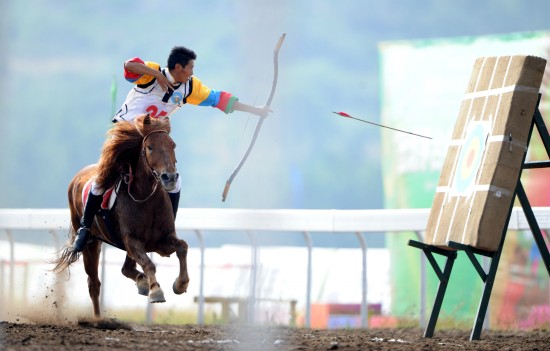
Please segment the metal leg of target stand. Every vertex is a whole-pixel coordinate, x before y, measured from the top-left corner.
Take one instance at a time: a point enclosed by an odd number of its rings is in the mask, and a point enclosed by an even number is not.
[[[504,243],[506,235],[506,231],[504,231],[498,248],[491,257],[491,261],[488,272],[485,277],[484,282],[484,286],[482,295],[476,316],[473,329],[470,336],[470,340],[480,340],[481,333],[488,306],[498,267]]]
[[[527,220],[532,233],[542,258],[542,260],[546,268],[550,277],[550,253],[547,247],[543,237],[542,232],[538,224],[535,216],[524,189],[520,181],[518,185],[517,196],[520,202]]]
[[[512,203],[498,248],[494,253],[481,250],[454,242],[449,242],[449,246],[459,250],[465,251],[484,283],[483,292],[478,309],[474,326],[471,333],[470,340],[480,340],[481,333],[489,302],[505,240],[511,212],[513,207]],[[519,200],[536,242],[546,267],[550,275],[550,255],[543,238],[535,216],[529,202],[521,181],[518,181],[515,195]],[[474,257],[473,253],[483,255],[491,258],[491,262],[488,273],[484,272],[476,258]]]
[[[424,337],[432,337],[434,332],[443,301],[446,291],[453,266],[457,256],[457,251],[444,250],[437,247],[413,240],[409,240],[408,245],[414,247],[421,249],[430,263],[440,282],[430,317],[427,326],[425,330]],[[445,264],[443,272],[434,257],[433,253],[445,256],[447,258]]]
[[[454,249],[461,250],[465,252],[484,283],[483,291],[473,328],[471,333],[470,340],[479,340],[488,307],[491,294],[494,284],[497,270],[504,242],[506,234],[506,229],[503,233],[498,249],[494,252],[478,249],[470,246],[455,242],[449,240],[448,245]],[[491,263],[487,274],[485,271],[474,254],[482,255],[491,258]]]
[[[489,302],[506,236],[510,218],[515,201],[512,201],[498,248],[493,254],[485,253],[486,256],[491,257],[491,262],[488,273],[486,275],[478,269],[479,263],[475,261],[472,253],[475,249],[467,247],[463,248],[466,252],[484,282],[483,291],[475,321],[474,326],[471,333],[470,340],[480,340],[481,333]],[[547,154],[550,147],[550,142],[548,133],[538,107],[540,101],[541,95],[539,94],[537,105],[534,112],[533,119],[527,140],[530,142],[535,125],[543,141]],[[534,216],[521,182],[521,172],[520,172],[515,190],[512,199],[518,198],[531,227],[533,229],[531,221],[536,224],[536,220]],[[525,152],[522,163],[522,170],[526,168],[530,168],[525,161],[527,153]],[[535,239],[537,238],[534,233]]]
[[[542,231],[538,225],[537,221],[524,189],[520,181],[517,188],[517,196],[520,202],[536,243],[538,247],[547,271],[550,276],[550,253],[542,235]],[[539,101],[537,104],[537,108],[534,114],[534,122],[542,142],[546,151],[547,156],[550,158],[550,135],[546,126],[538,105],[540,101],[541,96],[539,93]],[[550,168],[550,161],[543,161],[541,162],[524,162],[523,168]]]

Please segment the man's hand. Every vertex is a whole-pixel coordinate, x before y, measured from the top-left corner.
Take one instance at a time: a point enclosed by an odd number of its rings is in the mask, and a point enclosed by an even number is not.
[[[152,68],[142,63],[130,61],[127,61],[124,66],[126,70],[141,75],[148,75],[154,77],[157,81],[162,90],[166,92],[169,89],[174,89],[173,84],[169,81],[167,77],[163,75],[161,71]]]
[[[268,108],[270,107],[264,106],[253,106],[236,101],[233,107],[235,109],[234,110],[251,113],[263,118],[267,117],[268,114],[273,111]]]
[[[260,107],[255,107],[256,111],[257,112],[253,112],[257,115],[264,118],[267,117],[270,112],[274,112],[267,106],[258,106]]]
[[[174,85],[169,81],[167,77],[163,75],[160,71],[154,71],[156,72],[155,77],[159,85],[164,92],[168,91],[170,88],[170,90],[174,90]]]

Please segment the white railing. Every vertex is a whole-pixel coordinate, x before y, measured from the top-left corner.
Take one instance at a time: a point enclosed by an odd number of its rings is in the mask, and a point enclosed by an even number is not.
[[[257,250],[251,231],[285,231],[302,233],[307,248],[308,256],[305,325],[310,326],[311,312],[312,249],[311,232],[354,233],[358,240],[358,245],[362,251],[362,268],[361,273],[362,287],[361,318],[363,327],[367,327],[367,278],[366,261],[367,248],[364,234],[379,233],[415,232],[420,242],[428,221],[429,209],[342,210],[285,210],[209,209],[183,209],[179,210],[176,225],[178,231],[192,231],[197,235],[201,254],[200,263],[198,323],[204,323],[204,256],[205,248],[202,231],[244,231],[249,234],[252,249]],[[55,233],[59,230],[69,230],[70,218],[68,209],[0,209],[0,229],[6,232],[11,244],[10,270],[12,277],[14,261],[13,247],[14,239],[11,230],[43,230]],[[530,230],[521,208],[514,208],[509,223],[509,230]],[[421,254],[420,326],[424,326],[425,316],[425,257]],[[253,254],[248,320],[253,322],[255,301],[255,282],[257,262],[253,259],[258,256]],[[550,229],[550,207],[545,207],[533,208],[541,229]]]

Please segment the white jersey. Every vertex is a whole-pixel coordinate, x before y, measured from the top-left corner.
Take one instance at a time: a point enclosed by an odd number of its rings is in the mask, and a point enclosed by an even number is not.
[[[187,103],[199,106],[208,106],[217,108],[227,114],[233,112],[233,107],[238,98],[230,93],[224,91],[212,90],[206,86],[197,78],[193,76],[186,82],[175,86],[167,92],[163,91],[155,78],[150,75],[140,75],[125,69],[124,74],[125,78],[136,85],[128,94],[124,103],[119,111],[113,117],[112,122],[123,121],[132,121],[136,116],[147,113],[152,117],[167,117],[171,115],[183,105]],[[167,68],[161,69],[159,64],[154,62],[144,61],[137,57],[134,57],[126,62],[137,62],[159,71],[167,77],[170,82],[174,84],[175,80]]]
[[[135,86],[128,94],[124,103],[120,109],[113,118],[113,122],[122,121],[131,121],[140,114],[149,113],[151,117],[167,117],[179,109],[186,102],[186,98],[192,93],[192,79],[184,83],[180,83],[175,89],[168,92],[163,91],[156,79],[147,84]],[[161,71],[172,83],[175,81],[168,70],[165,68]]]

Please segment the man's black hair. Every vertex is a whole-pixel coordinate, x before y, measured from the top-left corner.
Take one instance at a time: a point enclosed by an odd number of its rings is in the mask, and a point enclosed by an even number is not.
[[[196,56],[195,52],[185,47],[181,46],[177,46],[172,48],[167,61],[167,65],[168,69],[174,69],[176,64],[179,63],[184,67],[188,64],[190,60],[196,60]]]

